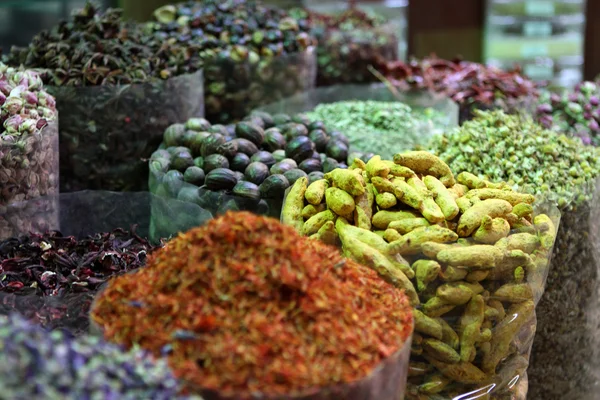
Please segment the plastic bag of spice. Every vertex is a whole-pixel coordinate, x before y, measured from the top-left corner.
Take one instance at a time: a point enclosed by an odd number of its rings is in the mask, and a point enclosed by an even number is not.
[[[130,191],[147,189],[148,170],[146,160],[160,142],[165,128],[174,123],[193,117],[202,117],[204,113],[202,70],[192,74],[183,75],[162,81],[116,86],[112,85],[88,87],[46,87],[55,98],[60,115],[60,191],[101,190]]]
[[[19,136],[7,136],[0,139],[0,238],[20,232],[43,227],[53,223],[58,217],[56,206],[52,198],[43,197],[58,194],[59,174],[58,123],[55,119],[49,122],[42,130],[31,133],[24,133]],[[19,203],[29,199],[31,201],[14,207],[16,211],[9,214],[3,212],[6,207],[13,203]]]
[[[228,123],[240,120],[255,108],[305,91],[314,88],[317,70],[316,61],[316,50],[310,46],[306,51],[259,58],[255,60],[247,53],[228,57],[218,56],[213,60],[207,59],[204,64],[206,118],[213,123]]]
[[[45,201],[54,206],[45,213],[43,209],[37,210],[37,217],[47,223],[43,225],[20,225],[21,230],[13,230],[10,237],[0,236],[0,315],[16,312],[50,329],[62,329],[78,334],[86,333],[89,329],[88,314],[93,299],[97,292],[108,279],[144,266],[147,254],[160,245],[162,240],[204,223],[213,216],[197,205],[170,199],[163,199],[146,192],[130,192],[122,193],[99,191],[84,191],[39,198],[1,209],[0,220],[11,220],[21,215],[23,209],[30,209]],[[156,226],[151,220],[151,213],[156,218],[170,222]]]
[[[455,180],[448,168],[427,152],[409,152],[396,155],[393,162],[374,157],[367,163],[356,161],[352,168],[364,171],[360,175],[352,170],[336,170],[310,185],[300,181],[287,192],[281,218],[284,223],[295,226],[303,235],[340,247],[346,256],[373,268],[385,279],[408,294],[415,309],[415,332],[413,337],[406,399],[441,398],[525,399],[527,395],[527,370],[531,348],[536,330],[536,306],[542,296],[561,216],[559,209],[550,202],[538,204],[532,195],[515,192],[505,184],[489,182],[462,172]]]
[[[411,93],[392,92],[383,83],[371,85],[338,85],[314,89],[273,104],[261,108],[261,110],[272,113],[285,113],[289,114],[306,113],[310,119],[323,121],[329,129],[342,131],[348,138],[350,145],[350,155],[355,152],[377,154],[390,160],[395,153],[413,148],[418,145],[426,143],[433,135],[440,134],[458,125],[458,108],[456,104],[444,96],[425,92]]]

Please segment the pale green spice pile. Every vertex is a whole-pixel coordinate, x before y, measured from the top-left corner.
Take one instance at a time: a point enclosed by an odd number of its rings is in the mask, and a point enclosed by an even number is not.
[[[534,194],[543,201],[547,200],[556,204],[561,210],[573,208],[585,201],[590,200],[595,190],[596,179],[600,174],[600,152],[597,148],[584,145],[579,138],[571,138],[543,128],[530,118],[506,114],[502,111],[476,111],[476,118],[464,124],[447,135],[433,137],[427,148],[446,162],[453,171],[466,171],[495,182],[502,181],[509,183],[516,189]]]
[[[350,147],[352,151],[368,152],[380,155],[385,159],[392,159],[394,154],[403,151],[412,149],[415,145],[426,143],[435,131],[427,121],[436,113],[433,109],[428,109],[424,112],[417,112],[407,105],[400,102],[368,101],[342,101],[318,105],[313,111],[306,113],[312,121],[323,120],[329,128],[343,132],[348,138],[350,142]]]

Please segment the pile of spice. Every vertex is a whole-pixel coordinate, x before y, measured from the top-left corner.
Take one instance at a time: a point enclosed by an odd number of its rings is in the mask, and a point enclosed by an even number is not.
[[[57,115],[54,98],[46,92],[39,74],[33,71],[20,68],[12,68],[0,62],[0,206],[42,196],[55,194],[58,190],[58,130],[55,122]]]
[[[173,43],[150,35],[141,27],[125,23],[121,18],[122,10],[116,9],[101,10],[89,1],[83,9],[73,15],[70,19],[36,35],[28,47],[12,49],[5,59],[9,65],[20,65],[41,70],[44,82],[55,97],[60,116],[60,168],[61,192],[91,189],[122,190],[142,190],[147,188],[147,164],[141,159],[147,159],[159,143],[163,130],[171,124],[201,114],[203,101],[201,74],[188,74],[173,79],[169,78],[197,70],[191,57],[198,51],[189,42]]]
[[[119,229],[112,232],[99,234],[78,240],[74,237],[64,237],[58,232],[52,232],[7,239],[0,242],[0,314],[7,314],[16,310],[29,319],[49,329],[63,328],[76,334],[87,333],[89,326],[89,310],[94,296],[102,285],[110,278],[136,269],[144,265],[148,254],[156,248],[146,240],[138,236],[135,232]]]
[[[317,105],[316,109],[306,114],[310,119],[324,121],[329,128],[344,132],[348,139],[351,150],[366,153],[377,154],[387,159],[391,159],[395,153],[413,148],[417,145],[425,143],[435,132],[431,121],[436,118],[434,109],[428,109],[421,111],[413,110],[410,106],[401,102],[371,101],[356,101],[352,100]]]
[[[124,352],[122,348],[113,344],[107,343],[96,337],[74,338],[60,331],[49,332],[40,327],[28,322],[17,315],[0,316],[0,353],[3,361],[0,365],[0,380],[3,398],[18,400],[41,399],[62,399],[73,400],[102,398],[134,399],[185,399],[177,394],[180,387],[164,360],[154,360],[150,355],[139,350]]]
[[[555,237],[559,211],[555,208],[546,214],[534,212],[535,196],[514,191],[502,181],[490,182],[467,172],[454,175],[448,165],[427,151],[412,151],[395,155],[393,161],[374,156],[366,164],[357,158],[347,170],[337,169],[325,175],[324,179],[308,185],[307,180],[298,180],[287,196],[282,213],[282,221],[305,235],[331,245],[341,246],[346,256],[375,270],[386,280],[407,293],[414,308],[415,330],[412,342],[407,399],[480,397],[505,398],[525,398],[521,377],[525,375],[535,328],[535,306],[544,290],[544,282]]]
[[[390,357],[395,358],[411,335],[413,323],[409,302],[405,294],[380,279],[375,272],[341,256],[337,250],[319,242],[302,238],[291,228],[283,225],[276,220],[243,212],[230,212],[201,227],[180,235],[150,257],[147,268],[112,280],[96,301],[91,318],[102,329],[107,339],[126,346],[137,344],[155,354],[168,354],[169,364],[177,376],[187,383],[190,389],[213,390],[224,396],[247,398],[256,393],[289,396],[337,384],[354,383],[364,378]],[[399,398],[405,377],[406,365],[399,364],[395,383],[378,393],[380,399]],[[352,399],[357,393],[345,391],[338,398]]]
[[[409,62],[394,61],[377,69],[396,86],[404,90],[429,90],[447,95],[460,105],[460,122],[471,119],[475,109],[483,109],[500,108],[506,111],[514,111],[530,106],[530,102],[536,99],[538,95],[538,90],[535,83],[522,75],[521,71],[517,69],[506,71],[476,63],[460,60],[446,60],[435,57],[431,57],[420,60],[413,60]]]
[[[600,237],[600,226],[597,222],[598,196],[596,185],[600,172],[600,154],[595,147],[585,145],[578,139],[544,129],[529,119],[496,112],[476,112],[477,117],[453,132],[433,139],[429,148],[455,170],[463,170],[485,179],[506,181],[511,187],[535,194],[540,201],[548,200],[558,205],[562,215],[544,295],[537,309],[538,328],[528,371],[531,398],[584,398],[598,380],[592,376],[595,367],[581,369],[583,365],[595,365],[596,359],[591,349],[598,348],[597,327],[587,324],[600,318],[600,312],[595,301],[599,281],[594,238]]]
[[[600,89],[596,83],[592,82],[582,82],[576,86],[574,90],[564,90],[562,94],[552,93],[548,91],[542,92],[536,112],[536,119],[544,128],[552,129],[580,138],[586,144],[600,145]]]
[[[175,124],[166,129],[161,146],[150,158],[150,189],[156,195],[195,203],[215,214],[221,214],[228,210],[244,210],[279,218],[285,190],[300,177],[308,177],[312,180],[322,179],[323,174],[339,167],[345,168],[348,154],[348,140],[341,132],[328,129],[321,120],[311,120],[305,115],[270,114],[265,112],[255,111],[238,123],[227,127],[219,124],[211,124],[203,118],[192,118],[185,123]]]
[[[398,59],[398,39],[395,34],[395,30],[384,17],[355,8],[349,9],[337,15],[323,14],[307,9],[298,8],[290,11],[293,17],[298,20],[299,26],[309,26],[318,43],[317,52],[317,86],[326,86],[343,83],[361,83],[376,82],[377,78],[368,70],[368,66],[378,66],[386,62]]]
[[[292,95],[313,86],[316,72],[316,63],[313,47],[316,43],[307,26],[298,23],[286,11],[254,1],[235,0],[224,3],[219,0],[206,0],[201,2],[191,1],[161,7],[154,12],[154,22],[147,26],[154,33],[154,37],[172,43],[192,44],[199,58],[193,62],[204,67],[206,117],[213,122],[230,122],[239,120],[257,107]]]

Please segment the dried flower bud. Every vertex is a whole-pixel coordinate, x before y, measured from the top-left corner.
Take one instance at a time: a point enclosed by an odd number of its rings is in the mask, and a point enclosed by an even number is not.
[[[18,114],[22,109],[24,104],[24,102],[21,98],[17,97],[9,96],[4,103],[3,108],[8,111],[9,114],[12,115]]]
[[[28,90],[24,92],[23,91],[22,98],[28,103],[33,105],[38,103],[38,98],[36,94]]]
[[[6,132],[11,133],[17,133],[19,132],[19,128],[22,122],[23,121],[21,116],[17,114],[18,115],[13,115],[11,116],[5,121],[3,125],[6,130]]]

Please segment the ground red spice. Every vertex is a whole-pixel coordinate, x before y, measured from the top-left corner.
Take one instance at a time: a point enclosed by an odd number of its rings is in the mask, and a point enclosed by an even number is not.
[[[372,270],[342,257],[337,249],[298,235],[293,228],[282,225],[276,220],[243,212],[229,212],[204,226],[180,235],[149,257],[147,268],[112,280],[96,302],[92,318],[104,330],[106,338],[127,346],[137,343],[157,355],[167,353],[176,375],[193,385],[226,393],[265,393],[271,395],[291,394],[313,388],[356,381],[368,375],[380,362],[400,349],[411,334],[413,322],[411,307],[405,294],[384,281]]]

